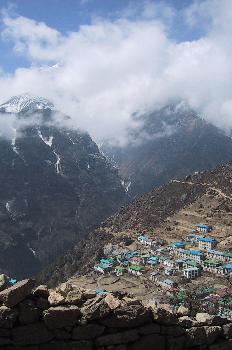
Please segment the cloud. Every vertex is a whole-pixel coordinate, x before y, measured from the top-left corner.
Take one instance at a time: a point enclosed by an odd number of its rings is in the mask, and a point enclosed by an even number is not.
[[[196,1],[183,12],[186,26],[202,26],[205,34],[195,40],[178,42],[171,38],[170,33],[175,25],[175,11],[166,5],[155,8],[153,2],[144,2],[142,16],[123,16],[115,20],[106,20],[99,18],[89,25],[82,25],[77,32],[61,33],[45,24],[20,16],[12,17],[5,12],[2,18],[3,24],[2,39],[13,43],[15,53],[25,56],[32,65],[28,68],[19,68],[11,75],[0,73],[0,103],[12,95],[28,92],[48,98],[63,112],[70,115],[73,127],[87,129],[95,139],[115,138],[122,143],[127,139],[127,128],[134,125],[132,114],[137,113],[149,112],[175,100],[184,99],[193,108],[197,109],[209,121],[227,130],[232,127],[232,60],[232,46],[231,42],[232,24],[228,17],[232,10],[232,2],[228,0]]]

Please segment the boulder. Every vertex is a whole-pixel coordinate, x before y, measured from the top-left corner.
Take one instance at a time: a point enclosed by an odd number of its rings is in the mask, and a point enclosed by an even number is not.
[[[47,329],[43,323],[35,323],[29,325],[21,326],[17,327],[12,330],[13,342],[14,344],[19,345],[25,345],[42,344],[47,342],[53,339],[54,337],[52,333]]]
[[[215,326],[218,325],[222,325],[226,323],[226,319],[222,318],[219,316],[211,315],[207,313],[197,313],[196,316],[196,321],[201,325],[211,325]]]
[[[105,301],[111,310],[114,310],[120,306],[120,301],[111,294],[108,294],[107,296],[106,294]]]
[[[128,347],[129,350],[139,350],[143,349],[150,350],[156,350],[154,349],[161,350],[165,350],[165,338],[159,335],[155,334],[151,334],[143,337],[137,341],[133,344]]]
[[[132,301],[134,302],[126,303],[121,303],[120,306],[115,309],[113,313],[104,319],[101,319],[99,322],[106,326],[114,328],[131,328],[138,327],[151,322],[152,321],[151,314],[150,310],[145,308],[139,301]]]
[[[88,289],[84,289],[83,288],[82,293],[86,300],[87,299],[91,299],[96,297],[96,291],[94,290]]]
[[[167,337],[166,338],[167,350],[184,350],[185,348],[185,337],[173,337],[169,336]]]
[[[139,336],[136,330],[128,330],[130,331],[126,331],[118,333],[104,335],[96,339],[96,344],[98,347],[103,346],[101,347],[107,346],[121,344],[126,344],[132,342],[133,342],[139,339]]]
[[[33,294],[34,296],[39,297],[48,298],[49,296],[49,291],[47,286],[45,285],[40,285],[38,286],[34,289]]]
[[[81,291],[77,289],[76,290],[72,290],[68,292],[66,297],[65,298],[65,303],[73,305],[81,306],[85,300],[85,298]]]
[[[6,306],[11,307],[15,306],[16,305],[23,300],[29,295],[30,295],[34,286],[34,281],[29,279],[28,279],[21,281],[10,287],[1,292],[0,293],[0,301],[2,301]]]
[[[4,338],[0,337],[0,346],[8,345],[11,344],[11,340],[7,338],[3,337]]]
[[[50,305],[47,299],[43,297],[38,297],[36,300],[36,305],[39,309],[44,310],[48,309],[50,306]]]
[[[177,325],[172,325],[174,326],[162,326],[161,329],[161,334],[175,337],[181,336],[185,334],[185,329]]]
[[[55,329],[54,328],[53,333],[56,339],[63,340],[67,340],[71,338],[71,334],[66,330],[64,329]]]
[[[64,295],[57,291],[51,290],[48,298],[48,301],[51,306],[53,306],[65,304],[65,299]]]
[[[0,307],[0,327],[3,328],[12,328],[17,320],[18,312],[16,309],[11,309],[3,305],[3,306]]]
[[[102,319],[108,315],[109,315],[110,311],[110,309],[108,305],[102,297],[101,296],[94,299],[91,299],[90,302],[85,304],[81,309],[82,314],[85,319],[90,321],[93,320]]]
[[[217,339],[221,336],[222,332],[222,328],[219,326],[206,326],[204,327],[205,331],[207,340],[207,344],[209,345],[214,343],[216,340]]]
[[[40,346],[39,350],[91,350],[93,349],[93,345],[92,342],[88,341],[72,341],[67,342],[63,341],[55,341],[48,344],[44,344],[41,346]],[[27,350],[27,349],[28,348],[24,349]]]
[[[2,291],[11,285],[9,283],[9,278],[4,274],[0,274],[0,291]]]
[[[232,323],[227,324],[223,325],[222,330],[223,328],[223,333],[225,338],[230,339],[232,338]]]
[[[53,329],[66,327],[73,326],[76,324],[81,315],[81,313],[78,307],[73,305],[74,306],[62,306],[52,307],[47,310],[46,309],[43,313],[44,317],[44,321],[48,328]]]
[[[212,350],[232,350],[232,341],[228,340],[226,341],[221,341],[211,345],[209,349]]]
[[[194,328],[187,329],[186,332],[186,347],[194,347],[202,345],[207,343],[207,339],[205,329],[204,327],[192,327]]]
[[[194,326],[197,326],[198,325],[197,321],[192,318],[188,316],[183,316],[178,319],[178,324],[182,327],[186,328],[190,328]]]
[[[159,327],[161,326],[155,323],[150,323],[148,324],[143,326],[139,328],[138,329],[138,333],[141,335],[148,335],[153,334],[160,333],[161,328]]]
[[[33,301],[28,299],[21,302],[18,307],[19,311],[19,320],[21,324],[28,324],[33,323],[39,321],[39,320],[41,316],[41,312],[35,305]]]
[[[178,316],[188,316],[190,314],[190,310],[186,307],[182,305],[177,309],[177,312]]]
[[[171,312],[167,310],[162,308],[158,308],[158,309],[153,311],[153,314],[154,318],[158,323],[166,325],[174,325],[178,323],[178,319],[176,315]]]
[[[105,329],[105,327],[101,325],[93,323],[91,324],[89,324],[82,326],[75,327],[72,332],[72,338],[76,340],[86,340],[93,339],[102,335]]]

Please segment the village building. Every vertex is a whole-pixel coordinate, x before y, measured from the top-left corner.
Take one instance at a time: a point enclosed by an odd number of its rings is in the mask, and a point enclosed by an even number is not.
[[[157,277],[155,281],[157,285],[161,286],[162,288],[169,289],[177,288],[178,286],[177,282],[174,281],[170,279],[164,279]]]
[[[203,271],[206,271],[214,273],[220,273],[221,271],[221,263],[217,261],[210,259],[206,259],[203,263],[202,267]]]
[[[198,241],[199,249],[202,250],[212,250],[217,244],[218,243],[216,239],[215,238],[207,237],[200,237],[199,239],[198,237]]]
[[[147,245],[147,243],[149,239],[149,237],[145,235],[140,235],[138,238],[139,243],[146,245]]]
[[[174,249],[175,253],[184,258],[194,260],[198,262],[202,262],[200,261],[204,260],[204,254],[202,252],[195,250],[187,250],[179,248],[180,249]]]
[[[140,266],[136,265],[132,265],[128,266],[128,272],[134,275],[140,276],[141,274],[142,276],[142,270],[141,272],[142,268]]]
[[[124,268],[121,266],[116,266],[114,270],[114,272],[118,277],[123,275],[124,271]]]
[[[168,267],[173,268],[177,266],[176,263],[176,261],[174,260],[168,259],[163,261],[163,265]]]
[[[139,265],[143,262],[142,261],[141,257],[135,256],[131,258],[130,261],[132,265]]]
[[[232,276],[232,264],[227,264],[223,266],[223,270],[224,274],[231,276]]]
[[[99,263],[101,264],[97,264],[94,266],[94,270],[97,272],[101,272],[99,273],[105,274],[105,273],[110,271],[112,267],[112,264],[104,263]]]
[[[155,265],[158,264],[158,257],[156,256],[152,256],[148,258],[150,259],[147,260],[147,264],[151,265]]]
[[[209,259],[218,260],[224,262],[229,262],[231,261],[232,263],[232,253],[228,253],[220,251],[212,250],[208,250],[206,253],[207,258]]]
[[[196,226],[196,230],[199,232],[211,232],[213,228],[212,227],[211,225],[203,224],[199,224]]]
[[[174,249],[183,248],[184,250],[185,246],[185,242],[181,241],[179,241],[171,243],[169,247],[170,247],[170,250]]]
[[[185,268],[198,267],[199,269],[200,264],[194,260],[186,259],[183,263],[183,268]]]
[[[205,236],[194,234],[195,233],[191,233],[187,235],[185,239],[187,242],[195,243],[198,242],[199,237],[200,238],[202,238]]]
[[[177,274],[178,270],[174,268],[170,267],[166,267],[164,271],[165,275],[172,276]]]
[[[191,279],[195,278],[199,276],[199,268],[195,267],[189,267],[191,268],[187,268],[183,270],[183,276],[189,279]]]

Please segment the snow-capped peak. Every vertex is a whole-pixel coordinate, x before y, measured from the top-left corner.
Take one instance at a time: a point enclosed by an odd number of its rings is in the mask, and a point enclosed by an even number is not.
[[[9,113],[18,113],[28,111],[35,111],[49,109],[54,109],[54,105],[49,101],[46,99],[42,97],[35,96],[28,93],[20,95],[11,97],[8,101],[0,105],[0,111],[6,112]]]

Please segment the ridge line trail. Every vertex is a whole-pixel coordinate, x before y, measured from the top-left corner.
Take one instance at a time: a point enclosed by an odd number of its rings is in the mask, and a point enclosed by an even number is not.
[[[231,197],[227,195],[221,190],[211,186],[210,184],[206,183],[196,183],[189,181],[182,181],[174,179],[170,181],[172,182],[170,183],[179,183],[193,185],[200,185],[205,186],[212,190],[216,192],[223,197],[231,201],[232,201],[232,197]]]

